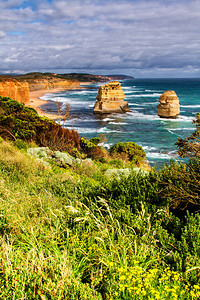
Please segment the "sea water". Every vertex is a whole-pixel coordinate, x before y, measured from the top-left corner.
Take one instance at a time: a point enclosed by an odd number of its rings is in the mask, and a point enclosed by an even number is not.
[[[195,130],[195,126],[192,122],[195,118],[196,113],[200,111],[200,79],[136,79],[132,80],[120,81],[125,95],[125,100],[128,101],[130,112],[121,114],[117,113],[106,115],[93,115],[93,109],[100,84],[90,84],[86,89],[80,90],[68,90],[53,94],[47,94],[41,98],[50,102],[43,107],[46,111],[53,112],[57,110],[55,103],[59,102],[64,112],[66,104],[70,104],[70,110],[71,118],[65,121],[64,126],[70,129],[73,128],[79,132],[79,135],[88,139],[102,134],[106,136],[107,141],[103,147],[109,148],[114,143],[132,141],[142,146],[147,154],[147,158],[150,164],[157,167],[162,167],[164,163],[169,162],[171,158],[178,159],[176,143],[178,137],[183,138],[188,136]],[[175,119],[165,119],[157,116],[157,108],[159,96],[167,90],[174,90],[179,98],[181,114]]]

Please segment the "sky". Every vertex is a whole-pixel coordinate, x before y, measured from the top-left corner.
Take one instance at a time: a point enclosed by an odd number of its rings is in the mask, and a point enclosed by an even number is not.
[[[105,0],[4,0],[0,0],[0,73],[11,73],[44,72],[67,73],[73,72],[97,74],[122,74],[131,75],[137,78],[174,77],[200,77],[200,0]]]

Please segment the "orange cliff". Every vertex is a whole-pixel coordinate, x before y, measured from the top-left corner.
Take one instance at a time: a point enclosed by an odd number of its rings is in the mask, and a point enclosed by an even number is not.
[[[19,81],[15,79],[9,79],[5,78],[7,79],[2,79],[2,81],[0,81],[0,96],[5,97],[9,97],[14,100],[16,100],[25,104],[28,104],[30,101],[30,97],[29,92],[36,91],[44,90],[61,89],[69,89],[80,88],[80,82],[76,80],[70,81],[72,80],[44,79],[21,81]]]
[[[5,97],[9,97],[14,100],[16,100],[19,102],[26,103],[24,104],[29,103],[29,86],[27,82],[20,82],[13,80],[6,80],[0,82],[0,96]]]
[[[60,88],[67,89],[80,88],[80,82],[75,80],[74,81],[68,80],[53,80],[44,79],[40,80],[34,80],[34,82],[30,82],[29,85],[30,92],[31,91],[48,90]]]

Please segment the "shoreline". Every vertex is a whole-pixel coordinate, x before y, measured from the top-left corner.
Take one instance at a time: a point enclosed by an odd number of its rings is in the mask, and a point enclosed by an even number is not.
[[[37,112],[39,116],[43,116],[47,117],[51,119],[56,119],[60,116],[57,114],[53,114],[47,113],[42,110],[42,106],[49,102],[46,100],[39,99],[46,94],[51,93],[56,93],[63,90],[64,89],[57,88],[55,89],[47,90],[43,90],[31,91],[29,94],[30,99],[29,103],[26,104],[26,106],[34,108]]]
[[[56,93],[67,90],[71,90],[73,88],[55,88],[53,89],[42,90],[30,91],[29,94],[29,99],[30,99],[29,103],[26,104],[26,106],[34,108],[37,112],[39,116],[44,116],[49,118],[55,120],[61,117],[57,112],[57,114],[53,114],[43,111],[42,108],[43,105],[49,102],[48,100],[43,100],[40,98],[46,94]],[[84,82],[79,85],[81,86],[75,89],[86,89],[85,85],[87,85],[92,84],[88,82]]]

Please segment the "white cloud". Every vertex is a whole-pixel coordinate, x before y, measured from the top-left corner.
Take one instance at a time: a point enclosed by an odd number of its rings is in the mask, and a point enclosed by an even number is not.
[[[1,31],[0,32],[0,38],[4,38],[6,36],[5,32]]]
[[[0,34],[3,50],[0,56],[0,64],[2,69],[21,69],[29,71],[43,69],[52,69],[102,70],[119,69],[132,70],[133,75],[149,72],[166,72],[172,69],[181,74],[183,69],[187,72],[200,72],[200,2],[195,0],[187,1],[161,1],[146,0],[137,1],[127,0],[115,1],[109,0],[105,1],[93,0],[55,0],[51,2],[34,0],[35,10],[32,9],[29,0],[27,6],[16,9],[16,5],[24,1],[10,1],[3,7],[0,24],[1,28]]]

